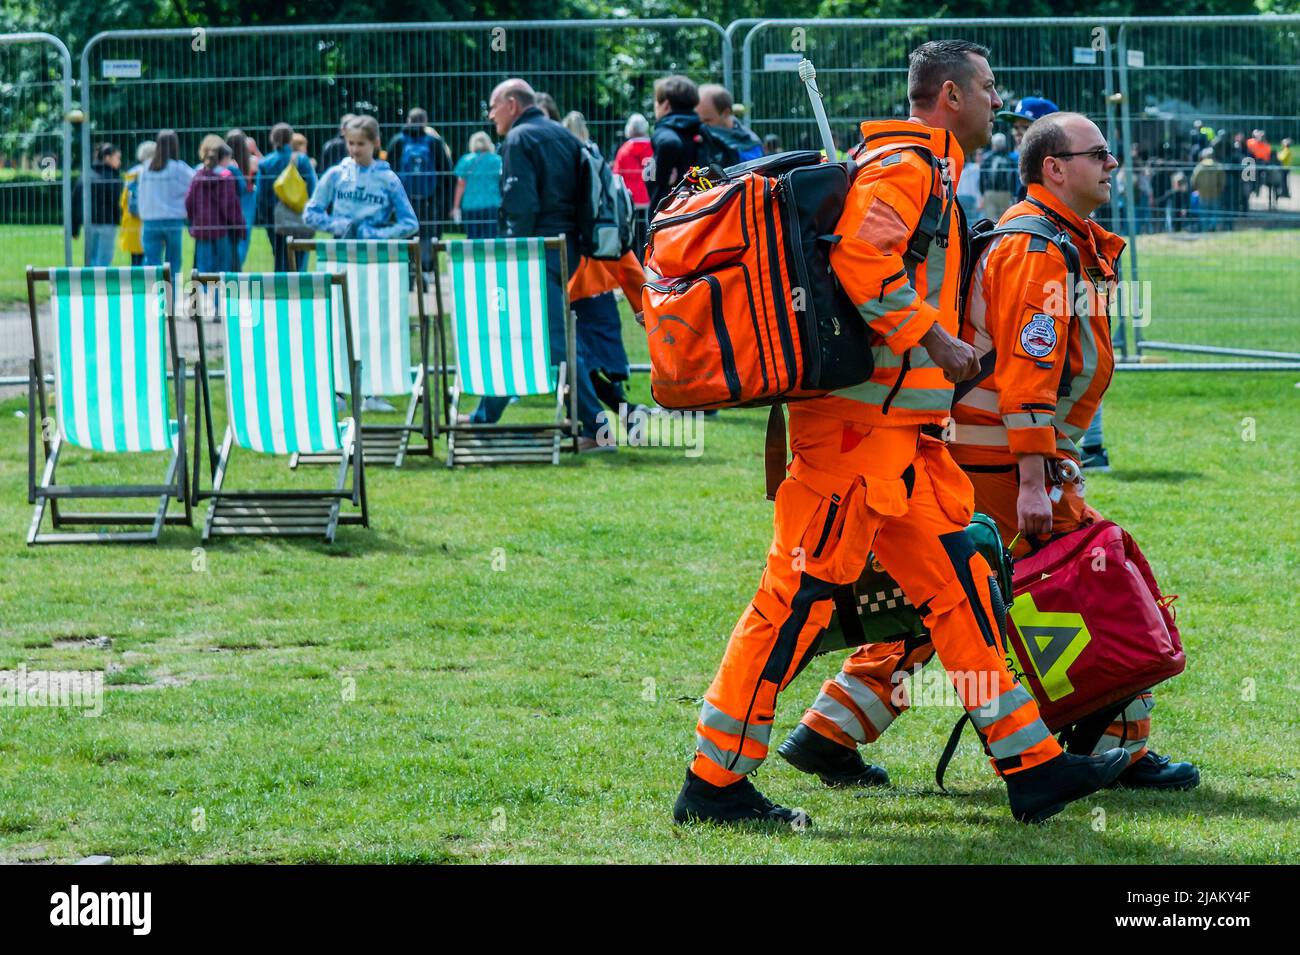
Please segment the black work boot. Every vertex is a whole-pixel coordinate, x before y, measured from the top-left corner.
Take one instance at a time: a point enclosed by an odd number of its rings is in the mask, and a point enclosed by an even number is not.
[[[1160,755],[1149,750],[1142,758],[1132,763],[1111,785],[1116,788],[1168,790],[1183,790],[1195,788],[1200,782],[1199,769],[1190,762],[1171,762],[1169,757]]]
[[[790,734],[777,750],[778,754],[794,767],[802,772],[817,775],[825,785],[833,787],[865,786],[883,786],[889,784],[889,777],[883,768],[865,763],[857,751],[830,740],[801,723]]]
[[[685,782],[673,808],[674,822],[681,823],[706,821],[727,824],[758,822],[787,824],[799,830],[811,826],[811,819],[802,810],[792,810],[775,804],[761,795],[746,778],[724,787],[715,786],[697,776],[688,769]]]
[[[1096,756],[1080,756],[1064,752],[1055,758],[1026,770],[1005,776],[1011,812],[1019,822],[1039,823],[1061,811],[1067,803],[1084,797],[1109,785],[1127,768],[1130,756],[1124,748],[1116,747]]]

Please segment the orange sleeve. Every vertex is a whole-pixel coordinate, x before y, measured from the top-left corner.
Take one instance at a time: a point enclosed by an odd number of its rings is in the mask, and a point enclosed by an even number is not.
[[[599,294],[608,289],[608,277],[603,268],[603,263],[582,256],[579,260],[578,266],[574,271],[568,283],[569,297],[571,302],[582,300]]]
[[[617,261],[610,261],[582,258],[569,281],[569,295],[572,302],[595,296],[621,287],[635,311],[640,311],[639,304],[641,300],[642,288],[646,280],[643,268],[633,252],[629,252]]]
[[[606,263],[607,267],[617,280],[634,312],[640,311],[640,305],[643,287],[646,281],[644,270],[635,253],[629,250],[617,263]]]
[[[856,178],[836,230],[841,239],[833,248],[829,259],[839,281],[865,321],[876,331],[895,354],[901,354],[917,344],[938,318],[938,311],[917,295],[904,264],[903,253],[920,220],[932,177],[928,168],[923,173],[909,152],[899,161],[885,166],[877,162],[863,168]]]
[[[1014,235],[1004,238],[989,257],[984,276],[987,305],[986,322],[997,353],[994,375],[1001,417],[1008,434],[1008,449],[1017,455],[1038,454],[1053,456],[1056,450],[1055,417],[1058,387],[1068,352],[1069,315],[1065,297],[1066,266],[1061,252],[1054,245],[1041,252],[1028,252],[1030,236]]]

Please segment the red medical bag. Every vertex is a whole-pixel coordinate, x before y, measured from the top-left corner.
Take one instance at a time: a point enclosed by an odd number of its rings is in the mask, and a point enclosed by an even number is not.
[[[1014,562],[1013,603],[1009,611],[1007,663],[1036,699],[1045,723],[1054,731],[1182,672],[1186,663],[1171,605],[1176,596],[1164,597],[1143,554],[1129,534],[1113,522],[1101,521],[1060,537],[1039,550]]]

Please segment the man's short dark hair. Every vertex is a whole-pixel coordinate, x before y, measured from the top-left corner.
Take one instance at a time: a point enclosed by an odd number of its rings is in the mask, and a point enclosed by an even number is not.
[[[687,112],[693,110],[699,103],[698,85],[686,76],[673,75],[658,79],[654,85],[654,93],[655,103],[667,100],[673,112]]]
[[[1021,142],[1019,152],[1019,170],[1022,181],[1027,184],[1043,183],[1042,168],[1044,160],[1049,156],[1071,150],[1069,133],[1063,127],[1063,120],[1081,115],[1068,112],[1057,112],[1040,118],[1030,125]]]
[[[975,66],[971,59],[971,55],[987,59],[990,52],[988,48],[970,41],[953,39],[929,41],[914,49],[909,56],[908,87],[909,102],[914,109],[929,109],[934,107],[943,84],[950,80],[963,89],[968,89],[975,74]]]

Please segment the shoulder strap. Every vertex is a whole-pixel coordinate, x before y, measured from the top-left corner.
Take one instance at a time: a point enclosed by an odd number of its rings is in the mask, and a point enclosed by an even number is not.
[[[770,407],[765,440],[764,455],[766,494],[768,500],[774,501],[779,487],[785,476],[786,466],[788,461],[786,427],[783,404],[778,402]]]
[[[969,720],[969,713],[963,713],[954,725],[936,766],[935,775],[936,783],[941,791],[947,792],[943,784],[944,776],[959,743],[962,731],[965,725]]]
[[[971,267],[964,275],[959,294],[963,302],[968,295],[978,263],[991,242],[997,237],[1014,234],[1028,234],[1058,247],[1064,256],[1067,266],[1067,288],[1066,303],[1067,313],[1072,319],[1075,278],[1079,273],[1080,263],[1078,252],[1066,230],[1057,227],[1046,215],[1020,215],[995,228],[977,232],[971,237],[970,259]],[[991,349],[980,360],[980,372],[974,377],[954,386],[953,404],[959,402],[973,389],[992,374],[996,364],[996,351]],[[1070,378],[1067,359],[1058,394],[1068,394]]]
[[[919,143],[895,141],[867,150],[863,148],[854,159],[859,168],[893,154],[911,151],[926,159],[930,165],[932,173],[931,188],[918,225],[911,237],[903,257],[905,261],[915,267],[927,257],[930,245],[947,224],[951,213],[949,196],[935,196],[935,187],[939,179],[941,164],[928,146]]]

